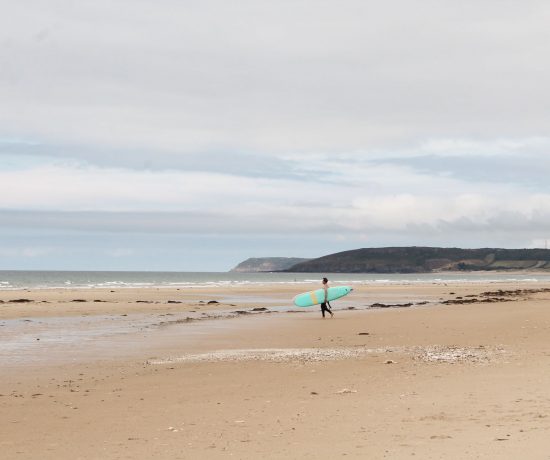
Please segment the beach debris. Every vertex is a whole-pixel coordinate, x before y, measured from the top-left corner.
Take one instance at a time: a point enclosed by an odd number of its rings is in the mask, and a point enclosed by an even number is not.
[[[211,300],[206,303],[210,305],[213,304],[219,304],[219,302],[215,300]]]
[[[313,395],[318,395],[318,392],[315,391],[311,391],[310,394]]]
[[[506,296],[515,297],[525,295],[540,293],[546,292],[550,292],[550,288],[542,288],[540,289],[527,289],[505,290],[507,291],[501,289],[496,291],[492,291],[484,292],[479,295],[487,297],[498,296]]]
[[[350,394],[357,393],[357,390],[350,389],[346,388],[343,389],[338,391],[337,390],[336,394]]]
[[[267,311],[268,309],[264,307],[255,307],[254,309],[253,307],[251,311],[258,312],[263,311]]]
[[[481,364],[490,362],[493,357],[504,352],[503,348],[495,348],[491,349],[482,345],[475,347],[468,347],[448,346],[434,345],[436,346],[418,347],[416,352],[414,358],[422,361],[436,363],[444,363],[453,364],[463,362]]]
[[[75,299],[71,300],[71,302],[86,302],[86,300],[84,299]]]
[[[25,303],[32,302],[32,300],[24,298],[19,298],[21,299],[17,299],[9,300],[9,303]]]
[[[400,304],[391,304],[375,303],[370,306],[370,308],[405,308],[410,307],[414,304],[409,302],[410,303]]]
[[[170,304],[180,304],[184,302],[172,300],[168,300],[167,303]]]
[[[241,424],[246,422],[243,420],[235,420],[234,423]]]
[[[170,364],[180,362],[211,362],[234,361],[264,361],[281,363],[288,362],[317,362],[359,358],[371,354],[384,353],[401,350],[401,348],[396,349],[388,348],[368,348],[361,346],[356,347],[328,348],[299,348],[279,349],[275,348],[259,349],[244,349],[222,350],[215,351],[198,354],[190,354],[178,357],[172,357],[161,359],[149,359],[146,364],[153,365]]]
[[[158,326],[165,326],[177,324],[181,324],[188,323],[196,321],[198,321],[198,319],[190,317],[186,317],[184,318],[175,320],[165,321],[158,323]]]
[[[106,302],[106,301],[98,299],[94,299],[93,302],[99,303],[100,302]]]
[[[228,362],[261,361],[278,363],[297,362],[302,364],[338,360],[355,359],[392,353],[411,356],[413,359],[430,363],[444,363],[453,364],[458,363],[485,364],[489,363],[505,352],[504,348],[483,346],[473,347],[463,347],[439,345],[403,347],[392,347],[370,348],[364,345],[350,347],[314,348],[274,348],[252,349],[232,349],[220,350],[197,354],[187,354],[179,357],[151,358],[145,363],[149,365],[161,365],[185,362]],[[164,325],[175,322],[185,322],[194,320],[190,318],[160,324]],[[394,359],[387,359],[383,364],[399,364]]]
[[[501,302],[508,302],[516,300],[519,297],[526,297],[526,296],[539,293],[550,292],[550,288],[544,288],[540,289],[527,289],[505,290],[490,291],[482,292],[479,296],[473,295],[465,295],[466,298],[458,297],[453,300],[446,300],[440,299],[442,304],[448,305],[457,304],[490,303]],[[478,299],[477,297],[482,297],[482,299]]]
[[[370,335],[370,333],[368,332],[359,332],[358,335]]]

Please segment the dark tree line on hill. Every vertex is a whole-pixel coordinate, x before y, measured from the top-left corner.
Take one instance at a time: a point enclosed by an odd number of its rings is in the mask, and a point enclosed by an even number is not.
[[[550,270],[550,250],[544,249],[503,249],[493,248],[471,249],[424,247],[388,247],[386,248],[367,248],[345,251],[297,263],[284,271],[288,272],[343,273],[417,273],[439,271],[515,270]]]

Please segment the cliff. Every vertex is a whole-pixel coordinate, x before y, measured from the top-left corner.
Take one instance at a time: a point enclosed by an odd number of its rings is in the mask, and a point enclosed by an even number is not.
[[[238,265],[229,271],[233,272],[262,272],[283,271],[297,264],[305,262],[310,259],[283,257],[267,257],[263,258],[250,258],[238,264]]]

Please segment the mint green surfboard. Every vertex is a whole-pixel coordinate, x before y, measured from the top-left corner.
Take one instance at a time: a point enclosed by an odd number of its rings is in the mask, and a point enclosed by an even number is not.
[[[324,289],[317,289],[317,290],[304,293],[298,295],[294,297],[294,304],[299,307],[307,307],[315,305],[324,302]],[[342,297],[350,293],[353,289],[348,286],[338,286],[334,287],[328,287],[328,302],[332,301]]]

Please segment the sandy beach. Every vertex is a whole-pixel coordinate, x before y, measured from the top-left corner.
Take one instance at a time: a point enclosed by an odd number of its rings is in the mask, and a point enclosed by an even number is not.
[[[293,294],[316,286],[241,286],[233,288],[167,289],[87,289],[15,290],[0,292],[0,447],[3,459],[87,459],[306,458],[539,459],[549,459],[550,411],[550,284],[520,282],[358,286],[351,295],[335,303],[335,318],[322,320],[318,307],[300,310],[290,304]]]

